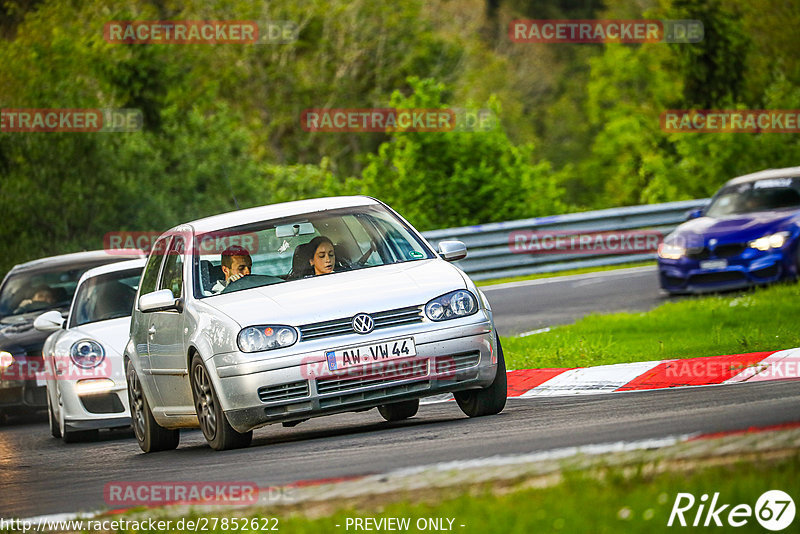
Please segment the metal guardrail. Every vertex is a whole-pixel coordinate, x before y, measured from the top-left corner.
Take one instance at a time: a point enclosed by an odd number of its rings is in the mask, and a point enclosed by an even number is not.
[[[655,259],[655,253],[593,255],[589,258],[586,253],[576,254],[526,254],[514,253],[509,245],[509,237],[513,231],[527,230],[539,232],[546,231],[578,230],[590,233],[642,229],[660,230],[666,234],[685,220],[687,211],[705,206],[710,199],[700,199],[659,204],[625,207],[478,225],[422,232],[424,236],[435,248],[441,240],[453,239],[462,241],[467,245],[468,257],[455,263],[474,280],[481,280],[566,270],[570,269],[620,264]]]

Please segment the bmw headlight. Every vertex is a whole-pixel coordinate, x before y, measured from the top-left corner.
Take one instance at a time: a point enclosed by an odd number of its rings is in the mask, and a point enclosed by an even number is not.
[[[788,231],[783,231],[759,238],[748,243],[749,247],[764,251],[774,248],[780,248],[784,246],[790,235]]]
[[[458,290],[441,296],[432,300],[425,305],[425,312],[428,318],[434,321],[441,321],[463,317],[471,315],[477,312],[478,308],[476,298],[468,290]]]
[[[297,331],[293,328],[288,326],[274,325],[260,325],[247,327],[241,330],[238,336],[238,344],[240,349],[244,352],[257,352],[287,347],[292,345],[297,341],[298,337]]]
[[[93,340],[85,339],[77,341],[73,344],[70,350],[70,358],[77,366],[83,369],[90,369],[98,366],[104,360],[105,354],[104,349],[102,345]]]
[[[666,242],[659,244],[657,253],[660,258],[678,260],[686,254],[686,248],[680,245],[665,243]]]

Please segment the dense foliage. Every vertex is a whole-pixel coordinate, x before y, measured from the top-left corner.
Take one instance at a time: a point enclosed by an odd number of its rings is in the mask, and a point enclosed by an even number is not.
[[[143,111],[144,130],[136,133],[0,133],[0,229],[1,269],[43,255],[101,247],[104,233],[121,230],[159,230],[204,215],[287,200],[339,194],[367,194],[384,199],[422,229],[472,224],[595,208],[709,196],[727,178],[750,171],[796,164],[800,155],[800,138],[795,134],[730,134],[664,133],[658,117],[663,109],[800,108],[800,36],[793,30],[800,21],[800,4],[775,0],[652,0],[585,0],[407,0],[389,3],[370,0],[302,0],[295,2],[108,0],[0,0],[0,108],[135,108]],[[698,44],[518,44],[508,40],[508,22],[517,18],[622,18],[699,19],[705,24],[706,38]],[[489,108],[499,117],[498,127],[489,131],[418,133],[329,133],[304,131],[299,117],[305,109],[389,107]],[[111,20],[290,20],[300,25],[297,42],[277,45],[217,44],[168,45],[112,44],[103,39],[103,25]]]

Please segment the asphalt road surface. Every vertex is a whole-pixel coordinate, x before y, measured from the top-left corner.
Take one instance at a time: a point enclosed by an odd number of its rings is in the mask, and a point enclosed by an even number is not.
[[[46,425],[22,423],[4,427],[0,432],[0,517],[28,517],[62,512],[93,511],[106,508],[102,491],[107,482],[130,481],[228,481],[253,482],[262,487],[287,484],[298,481],[372,474],[424,464],[544,451],[562,447],[656,438],[698,432],[720,432],[800,421],[800,381],[793,381],[543,399],[510,399],[506,409],[497,416],[467,419],[453,402],[423,405],[415,418],[399,423],[384,423],[376,411],[318,418],[290,429],[275,425],[257,430],[251,448],[217,453],[208,448],[199,431],[184,431],[179,450],[143,455],[130,434],[109,434],[99,442],[67,445],[49,436]]]
[[[669,297],[660,290],[656,266],[607,271],[554,278],[550,278],[481,287],[491,304],[498,332],[503,336],[514,335],[550,326],[570,323],[590,313],[607,313],[623,311],[643,311],[648,310],[674,297]]]

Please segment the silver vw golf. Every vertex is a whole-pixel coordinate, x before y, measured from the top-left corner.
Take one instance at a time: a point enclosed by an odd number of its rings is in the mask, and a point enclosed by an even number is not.
[[[255,428],[278,422],[290,427],[311,417],[376,408],[388,422],[415,416],[421,397],[452,391],[461,410],[470,417],[500,413],[506,402],[506,374],[502,351],[486,298],[460,269],[448,263],[466,256],[466,246],[458,241],[442,241],[437,253],[411,225],[385,204],[369,197],[338,197],[298,201],[249,209],[202,219],[168,230],[154,243],[140,282],[125,354],[129,398],[135,433],[143,452],[177,448],[180,428],[199,427],[212,448],[219,450],[248,446]]]

